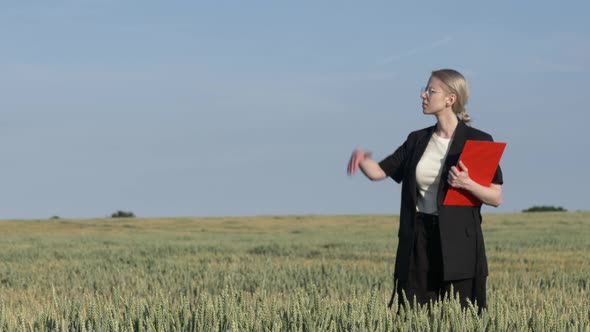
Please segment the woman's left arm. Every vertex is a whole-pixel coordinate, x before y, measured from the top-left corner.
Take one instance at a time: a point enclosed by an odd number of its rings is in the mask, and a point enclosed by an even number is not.
[[[477,183],[470,178],[467,167],[459,160],[459,167],[454,166],[449,170],[448,182],[451,187],[465,190],[469,192],[482,202],[485,204],[497,207],[502,203],[502,186],[499,184],[491,184],[490,187],[486,187]]]

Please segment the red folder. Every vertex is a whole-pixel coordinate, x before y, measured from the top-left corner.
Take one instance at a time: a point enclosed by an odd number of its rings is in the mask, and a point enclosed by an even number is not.
[[[459,159],[468,169],[470,178],[476,182],[484,186],[489,187],[497,169],[500,160],[507,143],[484,141],[467,140]],[[468,206],[479,206],[483,203],[465,190],[449,187],[443,205]]]

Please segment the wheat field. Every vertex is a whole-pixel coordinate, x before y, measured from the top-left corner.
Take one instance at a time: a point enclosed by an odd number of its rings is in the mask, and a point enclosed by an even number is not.
[[[590,212],[486,214],[483,226],[490,271],[488,282],[488,308],[479,316],[475,306],[462,311],[456,299],[445,299],[428,307],[388,309],[386,305],[393,287],[392,275],[397,238],[398,216],[389,215],[319,216],[281,216],[212,218],[5,220],[0,223],[0,329],[4,331],[590,331]]]

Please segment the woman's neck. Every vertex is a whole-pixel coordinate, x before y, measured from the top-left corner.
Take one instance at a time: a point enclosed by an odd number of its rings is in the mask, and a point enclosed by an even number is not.
[[[451,138],[457,126],[459,121],[456,115],[451,112],[451,114],[446,114],[443,116],[437,117],[437,125],[435,131],[438,136],[444,138]]]

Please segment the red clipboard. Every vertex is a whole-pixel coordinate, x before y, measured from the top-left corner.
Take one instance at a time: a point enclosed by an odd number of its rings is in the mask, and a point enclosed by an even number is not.
[[[489,187],[497,169],[502,155],[507,143],[484,141],[467,140],[460,156],[459,160],[463,162],[469,171],[469,175],[472,180],[484,186]],[[447,192],[443,205],[466,206],[481,206],[482,202],[464,190],[450,187]]]

